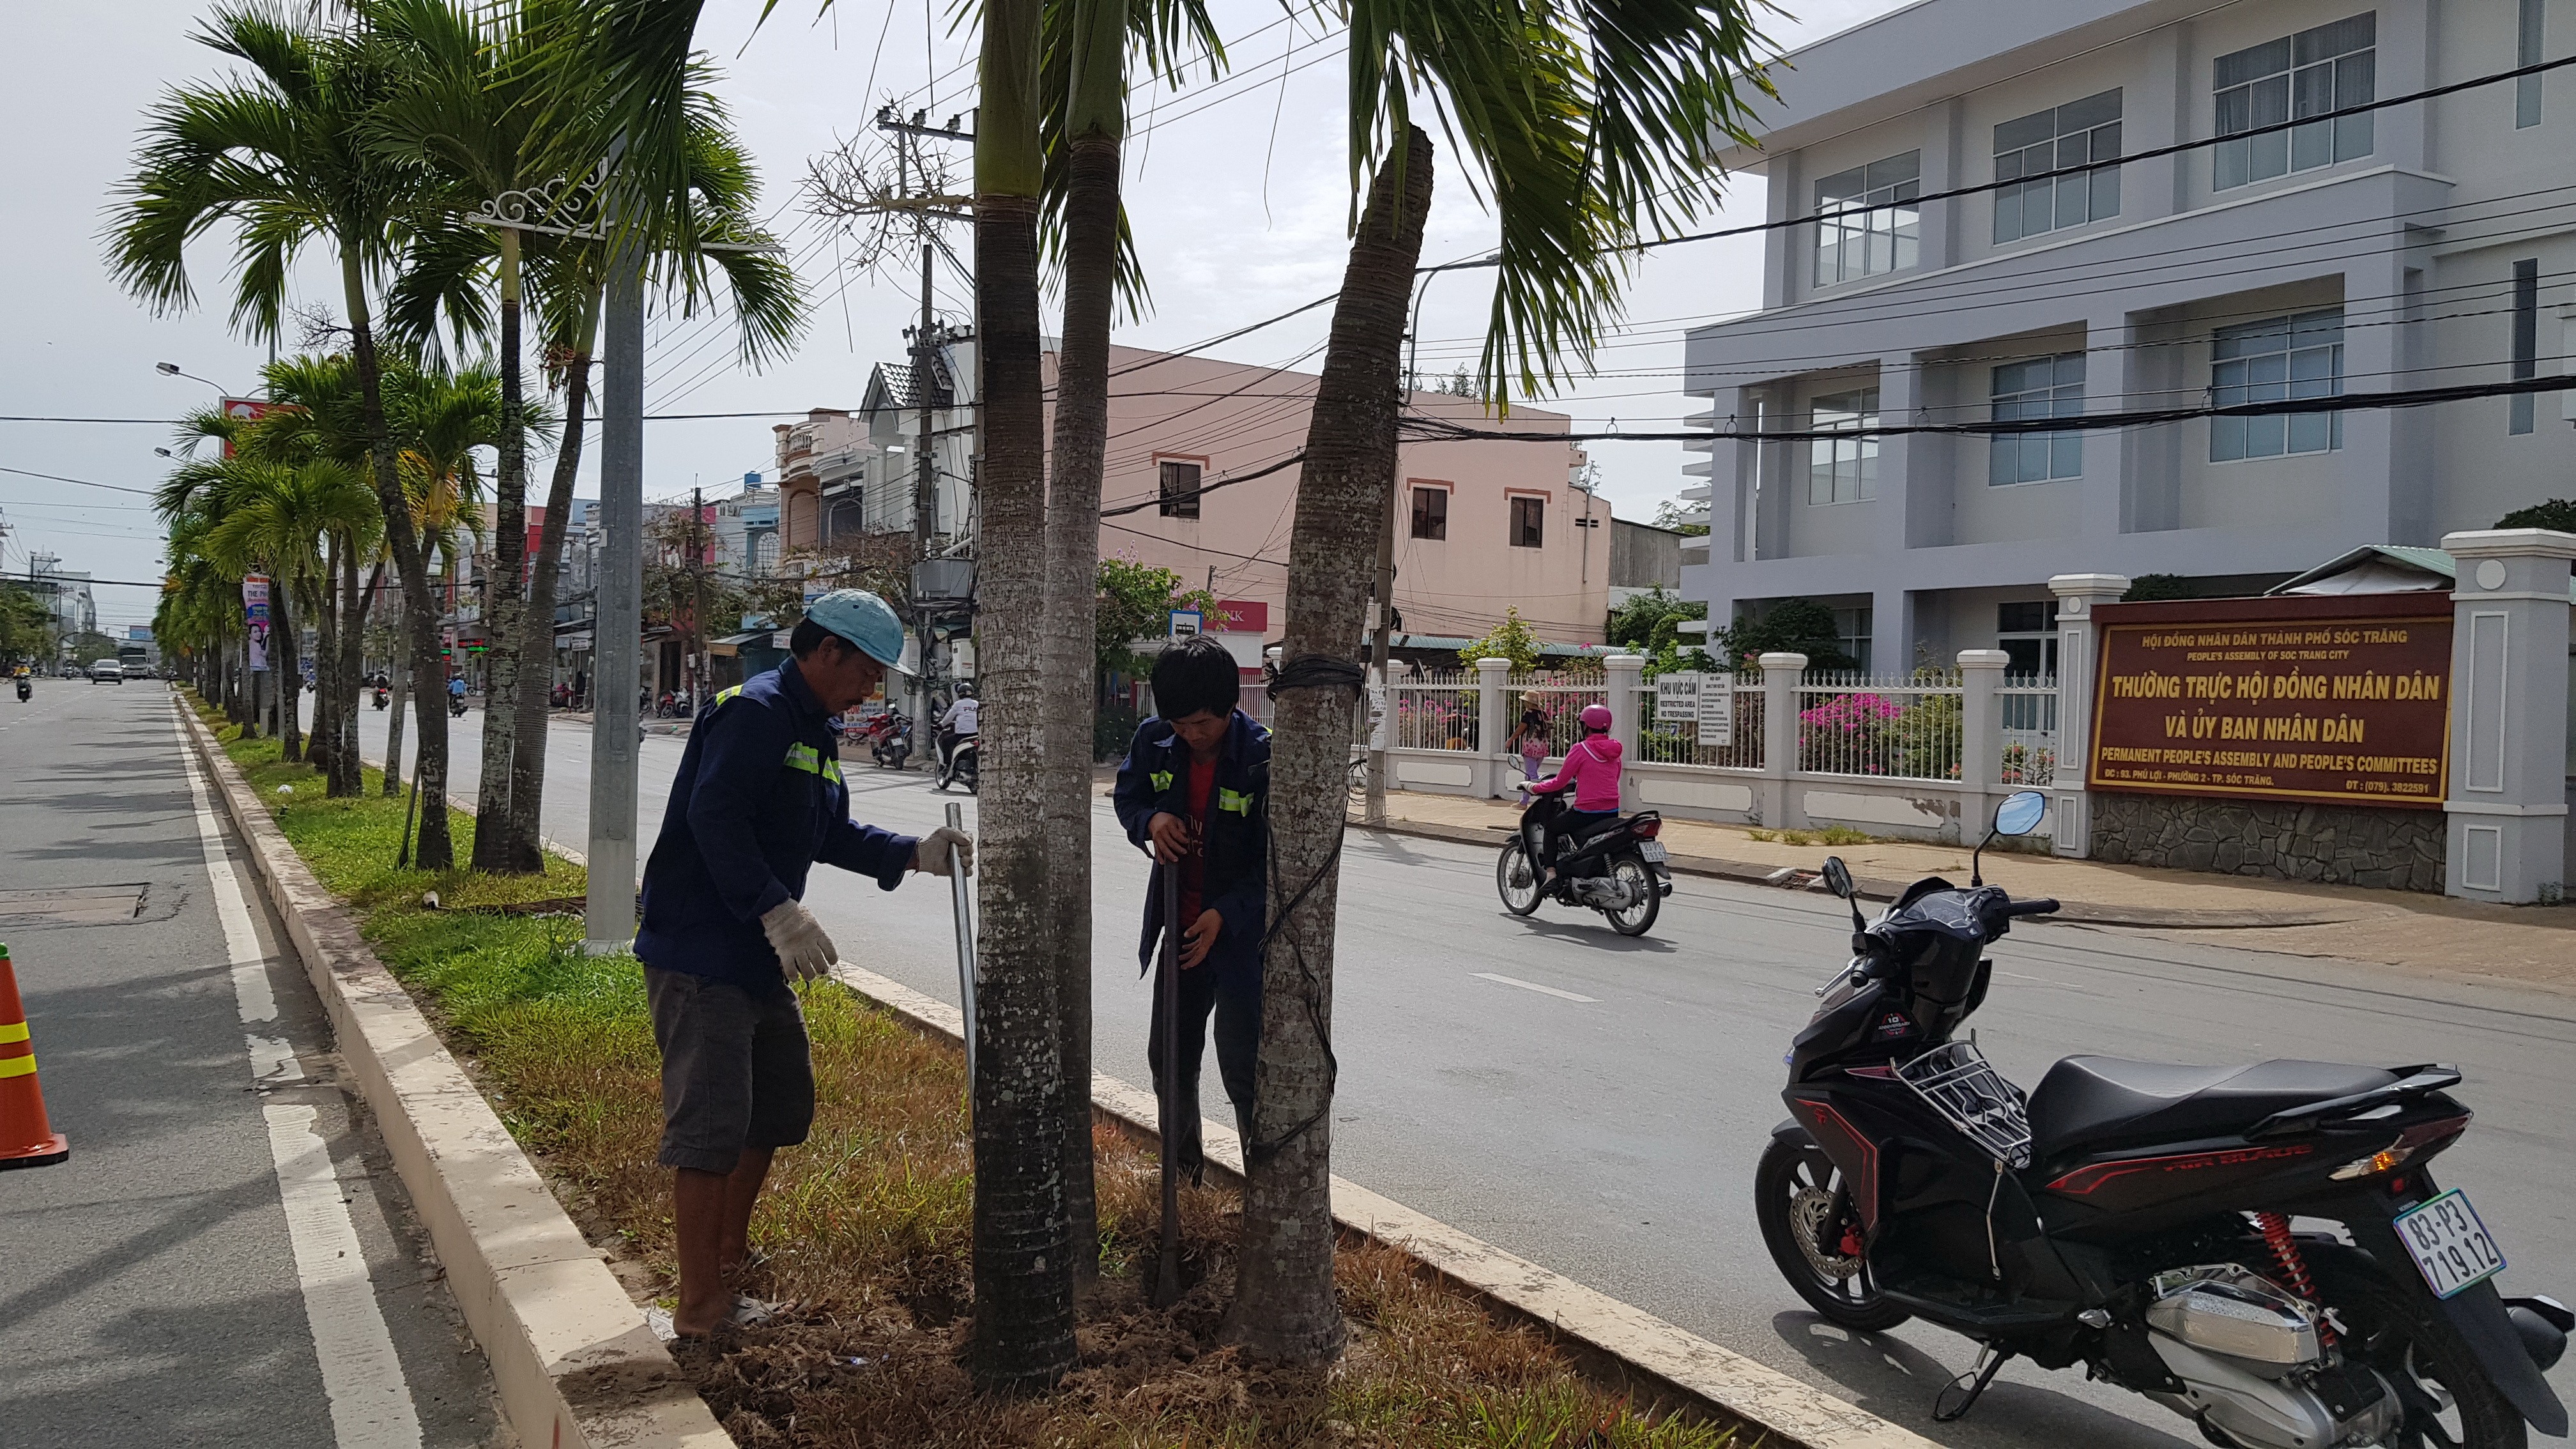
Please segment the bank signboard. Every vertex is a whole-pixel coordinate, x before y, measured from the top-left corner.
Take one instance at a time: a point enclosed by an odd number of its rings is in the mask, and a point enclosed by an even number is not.
[[[2097,611],[2102,636],[2087,788],[2105,791],[2331,802],[2369,806],[2439,808],[2446,792],[2452,612],[2447,593],[2428,592],[2111,604]]]

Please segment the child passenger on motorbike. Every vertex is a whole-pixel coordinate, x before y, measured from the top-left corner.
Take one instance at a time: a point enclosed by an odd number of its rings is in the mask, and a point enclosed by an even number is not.
[[[1556,776],[1527,787],[1534,795],[1553,795],[1571,788],[1574,806],[1560,816],[1553,836],[1562,841],[1579,840],[1596,827],[1616,818],[1620,811],[1623,744],[1610,736],[1613,715],[1606,705],[1594,704],[1582,709],[1579,719],[1585,737],[1569,748]],[[1550,875],[1550,832],[1543,826],[1533,828],[1538,839],[1528,842],[1533,862],[1537,864],[1542,882]]]

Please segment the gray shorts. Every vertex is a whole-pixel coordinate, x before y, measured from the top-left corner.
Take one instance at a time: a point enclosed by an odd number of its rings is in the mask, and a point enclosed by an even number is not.
[[[755,992],[730,982],[647,967],[644,971],[651,1017],[662,1061],[661,1083],[665,1128],[657,1161],[664,1166],[730,1174],[744,1149],[791,1146],[805,1142],[814,1116],[815,1088],[804,1020],[792,991]]]

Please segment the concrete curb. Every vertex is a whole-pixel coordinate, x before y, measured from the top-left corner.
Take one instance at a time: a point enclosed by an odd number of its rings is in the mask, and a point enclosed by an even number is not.
[[[1591,1366],[1653,1392],[1645,1397],[1683,1401],[1764,1431],[1766,1445],[1795,1445],[1810,1449],[1935,1449],[1930,1441],[1813,1387],[1337,1176],[1331,1182],[1335,1221],[1345,1230],[1394,1247],[1487,1302],[1540,1325]],[[845,964],[834,969],[835,980],[923,1031],[953,1041],[963,1040],[960,1010],[871,971]],[[1158,1108],[1151,1092],[1096,1071],[1093,1076],[1094,1117],[1148,1143],[1156,1141]],[[1212,1170],[1239,1183],[1243,1162],[1238,1134],[1227,1123],[1202,1119],[1203,1147]]]
[[[311,873],[183,698],[173,702],[229,816],[248,844],[250,861],[331,1018],[336,1048],[359,1086],[448,1277],[456,1302],[485,1353],[506,1414],[526,1449],[729,1449],[733,1444],[595,1249],[570,1220],[478,1088],[440,1041],[411,998],[362,940],[356,919]]]
[[[2383,913],[2360,904],[2338,904],[2279,910],[2171,908],[2115,905],[2065,900],[2060,911],[2038,920],[2067,924],[2106,925],[2156,929],[2258,929],[2345,923]],[[1667,861],[1674,872],[1744,883],[1823,892],[1815,871],[1673,853]],[[1385,826],[1368,826],[1353,816],[1350,828],[1500,848],[1500,830],[1392,818]],[[1855,880],[1859,895],[1872,900],[1892,900],[1912,882],[1860,876]]]

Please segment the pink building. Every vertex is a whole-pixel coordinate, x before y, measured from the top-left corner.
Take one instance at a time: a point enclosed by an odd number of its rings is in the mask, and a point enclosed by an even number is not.
[[[1299,474],[1294,468],[1222,487],[1294,454],[1305,442],[1316,375],[1114,346],[1104,505],[1150,505],[1103,521],[1100,551],[1171,569],[1227,602],[1232,630],[1208,623],[1248,663],[1257,663],[1260,642],[1284,631],[1288,556]],[[1610,505],[1573,485],[1585,462],[1580,449],[1561,441],[1406,442],[1400,449],[1395,602],[1401,628],[1410,636],[1465,639],[1487,633],[1511,606],[1551,644],[1600,644],[1608,606]],[[1410,411],[1547,438],[1569,432],[1568,416],[1520,406],[1498,421],[1472,399],[1416,391]]]

